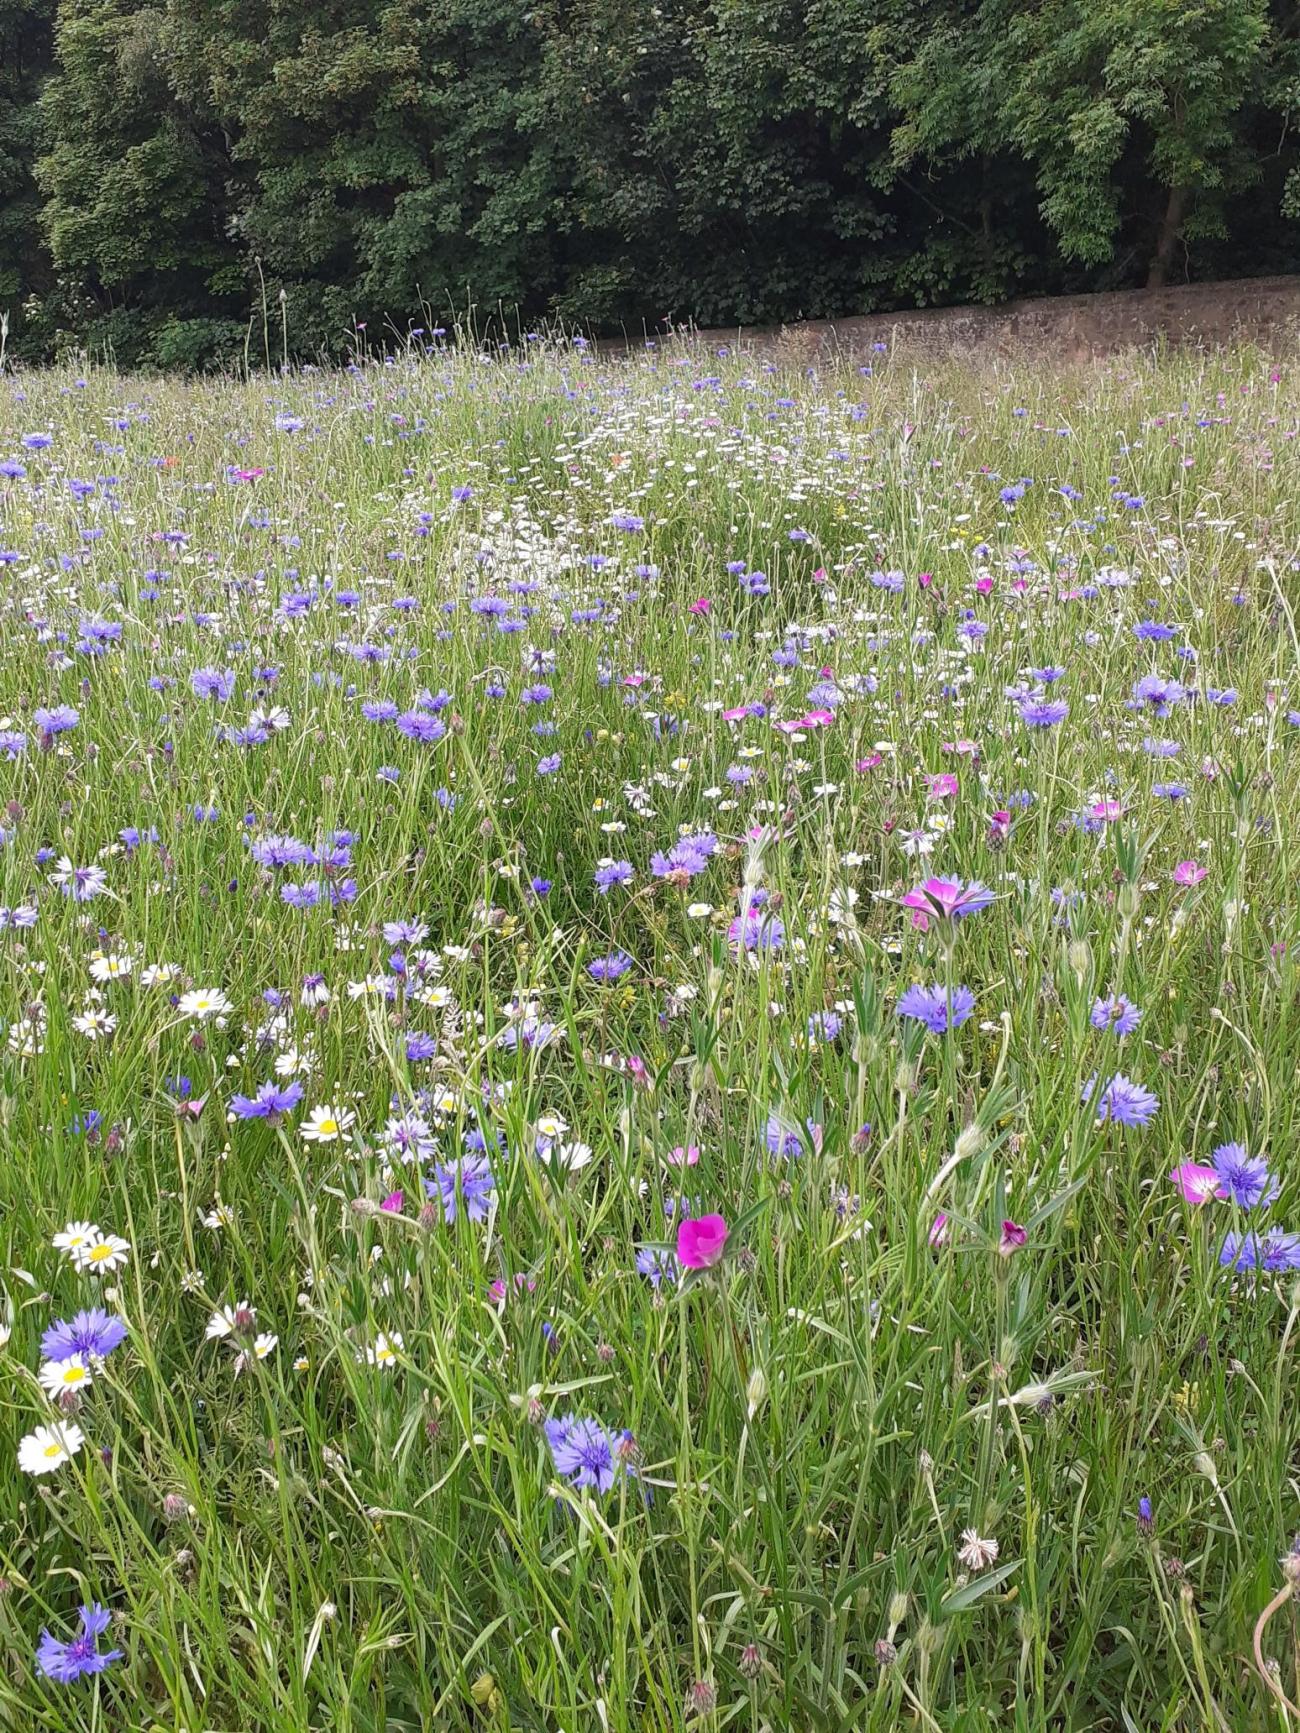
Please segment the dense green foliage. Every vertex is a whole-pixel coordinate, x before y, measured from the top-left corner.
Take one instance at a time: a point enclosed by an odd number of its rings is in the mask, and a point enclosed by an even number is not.
[[[1300,151],[1292,119],[1300,89],[1300,30],[1291,0],[718,0],[633,7],[622,0],[423,6],[411,0],[0,0],[0,288],[30,349],[90,343],[136,359],[193,363],[252,344],[254,354],[352,349],[358,337],[471,314],[477,322],[558,315],[607,329],[840,315],[874,309],[1300,267]]]

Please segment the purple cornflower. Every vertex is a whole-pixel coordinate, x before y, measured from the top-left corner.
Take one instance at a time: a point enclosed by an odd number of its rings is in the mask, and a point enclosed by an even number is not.
[[[634,877],[634,869],[629,861],[608,861],[599,865],[594,875],[595,888],[604,896],[616,885],[626,885],[631,883]]]
[[[1105,999],[1096,999],[1091,1011],[1090,1021],[1094,1029],[1109,1030],[1122,1037],[1131,1034],[1139,1024],[1143,1013],[1122,994]]]
[[[627,1433],[610,1433],[595,1420],[578,1418],[571,1414],[546,1422],[543,1429],[558,1473],[568,1478],[576,1489],[592,1488],[606,1494],[614,1487],[629,1438]]]
[[[53,1637],[48,1630],[43,1630],[35,1659],[37,1668],[44,1677],[59,1683],[70,1684],[83,1677],[101,1674],[112,1662],[122,1658],[123,1650],[116,1649],[100,1653],[97,1640],[108,1628],[112,1615],[97,1602],[80,1607],[81,1634],[70,1641],[62,1642]]]
[[[1245,1234],[1227,1233],[1220,1251],[1219,1261],[1222,1266],[1276,1273],[1300,1269],[1300,1236],[1275,1226],[1261,1236],[1253,1231]]]
[[[1140,641],[1158,642],[1171,640],[1178,635],[1179,627],[1151,621],[1146,621],[1133,625],[1133,635]]]
[[[688,878],[703,870],[718,846],[716,837],[712,833],[702,832],[681,837],[667,851],[653,854],[650,861],[651,871],[656,877],[665,878],[676,875]]]
[[[775,1157],[789,1160],[801,1157],[804,1152],[803,1136],[774,1114],[768,1117],[765,1129],[765,1140],[768,1151]],[[811,1131],[813,1126],[810,1120],[806,1127]]]
[[[36,708],[33,713],[33,724],[43,739],[48,741],[58,734],[69,731],[76,727],[80,720],[79,712],[72,705],[61,705],[51,708]]]
[[[807,1026],[808,1039],[832,1043],[838,1036],[843,1026],[843,1018],[835,1011],[819,1011],[808,1015]]]
[[[1069,705],[1066,701],[1026,700],[1019,705],[1019,713],[1023,722],[1030,727],[1048,728],[1063,722],[1069,715]]]
[[[1180,683],[1156,674],[1147,674],[1133,684],[1129,708],[1137,710],[1149,710],[1158,718],[1167,717],[1174,706],[1182,702],[1186,694],[1185,689]]]
[[[1158,1110],[1159,1102],[1155,1094],[1121,1074],[1113,1074],[1096,1094],[1096,1116],[1099,1123],[1108,1119],[1127,1127],[1138,1127],[1147,1125]],[[1098,1081],[1096,1073],[1084,1085],[1081,1098],[1085,1103],[1093,1100]]]
[[[1250,1156],[1245,1146],[1239,1143],[1224,1143],[1212,1152],[1211,1163],[1219,1179],[1218,1195],[1229,1200],[1242,1209],[1270,1206],[1280,1194],[1280,1183],[1270,1172],[1263,1158]]]
[[[283,1086],[270,1082],[261,1083],[253,1097],[237,1094],[231,1098],[230,1111],[237,1118],[244,1120],[262,1118],[274,1122],[290,1111],[301,1101],[304,1092],[301,1083],[293,1081]]]
[[[784,924],[777,916],[768,914],[751,905],[743,914],[736,917],[729,923],[728,936],[730,945],[738,951],[778,951],[783,947],[785,938]]]
[[[944,985],[936,984],[928,987],[915,985],[907,989],[900,997],[896,1006],[896,1015],[922,1022],[931,1033],[941,1034],[964,1023],[972,1014],[975,1002],[973,993],[964,986],[953,987],[950,997]]]
[[[456,1162],[435,1164],[434,1179],[423,1181],[429,1198],[440,1197],[446,1224],[455,1224],[462,1202],[468,1221],[482,1221],[487,1218],[496,1183],[486,1155],[469,1153]]]
[[[421,710],[414,709],[397,715],[396,724],[399,731],[408,738],[423,744],[435,744],[447,734],[447,727],[438,717]]]
[[[190,684],[194,696],[201,699],[208,698],[224,703],[232,696],[236,680],[234,669],[199,668],[192,673]]]
[[[539,759],[536,766],[536,775],[545,776],[553,774],[561,767],[563,756],[559,753],[554,753]]]
[[[42,1338],[42,1354],[47,1360],[58,1362],[77,1355],[105,1357],[127,1338],[127,1327],[120,1318],[96,1307],[76,1312],[70,1320],[57,1320],[47,1328]]]
[[[594,959],[587,967],[587,971],[593,980],[607,984],[615,982],[633,966],[633,960],[627,953],[620,950],[602,958]]]
[[[635,1265],[637,1273],[648,1280],[652,1288],[658,1289],[665,1280],[675,1285],[680,1279],[680,1271],[675,1255],[672,1251],[659,1248],[644,1247],[636,1254]]]
[[[418,1032],[407,1036],[405,1051],[407,1061],[412,1063],[433,1058],[437,1051],[437,1043],[434,1037],[426,1033]]]

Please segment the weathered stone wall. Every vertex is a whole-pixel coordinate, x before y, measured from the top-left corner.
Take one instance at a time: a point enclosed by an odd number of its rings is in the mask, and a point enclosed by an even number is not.
[[[972,306],[860,316],[834,321],[810,321],[775,329],[702,330],[679,333],[657,342],[688,342],[715,350],[739,339],[748,347],[779,347],[810,359],[822,354],[866,351],[876,342],[934,357],[988,358],[1037,352],[1073,362],[1160,340],[1209,348],[1235,341],[1253,341],[1272,351],[1291,350],[1300,342],[1300,276],[1266,278],[1044,299],[1022,299],[995,306]]]

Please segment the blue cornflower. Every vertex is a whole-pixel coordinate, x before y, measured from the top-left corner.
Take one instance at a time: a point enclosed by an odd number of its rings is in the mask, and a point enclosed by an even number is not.
[[[433,1058],[437,1052],[437,1043],[434,1037],[426,1033],[418,1032],[409,1035],[406,1040],[405,1051],[407,1061],[412,1063]]]
[[[197,699],[209,698],[223,703],[229,700],[234,690],[236,675],[234,669],[199,668],[191,674],[191,689]]]
[[[77,1311],[71,1320],[57,1320],[47,1328],[42,1338],[42,1354],[48,1361],[59,1362],[77,1354],[105,1357],[127,1339],[127,1328],[122,1319],[100,1308]]]
[[[496,1183],[486,1156],[469,1153],[456,1162],[435,1164],[434,1179],[423,1181],[429,1198],[440,1197],[446,1223],[452,1224],[456,1221],[462,1202],[468,1221],[482,1221],[487,1218]]]
[[[114,1661],[122,1658],[123,1650],[115,1649],[101,1653],[98,1649],[98,1639],[109,1627],[111,1614],[97,1602],[80,1607],[81,1634],[67,1643],[55,1639],[48,1630],[43,1630],[35,1659],[38,1670],[44,1677],[67,1685],[83,1677],[100,1674]]]
[[[954,986],[950,996],[942,984],[927,987],[918,985],[908,988],[900,997],[896,1006],[896,1015],[922,1022],[931,1033],[941,1034],[964,1023],[974,1013],[974,996],[966,986]]]
[[[557,1472],[569,1479],[574,1488],[591,1488],[606,1494],[615,1486],[620,1466],[630,1473],[630,1465],[625,1458],[631,1435],[625,1433],[610,1433],[595,1420],[578,1418],[571,1414],[546,1422],[543,1428]]]
[[[1099,1123],[1108,1119],[1126,1127],[1145,1126],[1153,1118],[1159,1107],[1158,1096],[1120,1074],[1115,1074],[1109,1077],[1096,1095],[1096,1116]],[[1092,1101],[1098,1080],[1096,1073],[1084,1085],[1081,1097],[1084,1102]]]
[[[1148,674],[1137,681],[1133,686],[1129,708],[1139,710],[1150,709],[1159,719],[1168,716],[1174,706],[1182,702],[1186,695],[1185,689],[1179,682],[1167,679],[1157,674]]]
[[[805,1127],[797,1131],[775,1114],[770,1114],[765,1129],[765,1143],[770,1154],[781,1159],[795,1159],[802,1156],[804,1151],[803,1129],[807,1129],[811,1135],[815,1124],[811,1119],[805,1121]]]
[[[232,1097],[229,1110],[236,1118],[244,1120],[259,1118],[275,1121],[290,1111],[301,1101],[304,1092],[301,1084],[295,1080],[282,1087],[271,1081],[261,1084],[253,1097],[237,1094]]]
[[[1138,1025],[1143,1014],[1125,995],[1118,995],[1105,999],[1097,998],[1092,1008],[1090,1020],[1093,1027],[1100,1030],[1109,1030],[1122,1037],[1132,1033]]]
[[[69,731],[76,727],[80,720],[79,712],[72,705],[59,705],[49,709],[39,707],[33,711],[33,723],[42,737],[52,737],[58,734]]]
[[[807,1031],[809,1039],[831,1042],[837,1038],[843,1026],[843,1018],[835,1011],[819,1011],[811,1014],[807,1021]]]
[[[1270,1274],[1300,1269],[1300,1236],[1275,1226],[1261,1235],[1252,1231],[1241,1235],[1231,1232],[1226,1235],[1219,1256],[1220,1265],[1241,1269],[1258,1269]]]
[[[1019,713],[1022,720],[1027,726],[1045,728],[1057,725],[1065,720],[1069,713],[1069,705],[1065,701],[1031,700],[1024,700],[1019,706]]]
[[[587,971],[593,980],[607,984],[615,982],[633,966],[633,959],[626,953],[620,950],[602,958],[594,959],[587,967]]]
[[[412,709],[397,716],[396,725],[399,731],[408,738],[423,744],[435,744],[447,734],[447,726],[441,719],[422,710]]]
[[[1280,1193],[1280,1183],[1270,1172],[1264,1158],[1250,1156],[1245,1146],[1239,1143],[1225,1143],[1212,1151],[1211,1162],[1220,1179],[1219,1194],[1244,1209],[1270,1206]]]
[[[537,776],[546,776],[555,773],[560,767],[562,763],[562,756],[559,752],[545,756],[537,761],[536,772]]]
[[[665,1279],[675,1285],[680,1279],[680,1270],[674,1253],[670,1250],[648,1247],[644,1247],[636,1254],[635,1265],[637,1273],[646,1278],[654,1289],[659,1288]]]
[[[1177,636],[1180,628],[1152,621],[1144,621],[1134,625],[1133,634],[1140,641],[1158,642],[1171,640]]]
[[[616,885],[626,885],[632,882],[634,875],[634,869],[629,861],[607,861],[599,865],[594,875],[595,888],[604,896]]]

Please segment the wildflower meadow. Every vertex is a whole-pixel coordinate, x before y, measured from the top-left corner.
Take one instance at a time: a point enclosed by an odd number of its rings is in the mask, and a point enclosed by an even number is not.
[[[59,1733],[400,1733],[423,1728],[603,1733],[1296,1728],[1297,1694],[1300,1011],[1300,375],[1256,352],[964,366],[875,351],[823,362],[680,346],[615,357],[551,336],[496,351],[425,333],[346,367],[187,383],[67,369],[2,380],[0,450],[0,1725]]]

